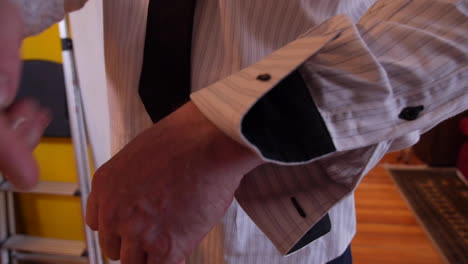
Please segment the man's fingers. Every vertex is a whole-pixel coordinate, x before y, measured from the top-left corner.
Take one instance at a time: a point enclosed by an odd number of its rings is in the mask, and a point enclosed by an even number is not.
[[[5,177],[16,187],[22,189],[28,189],[33,187],[38,181],[38,168],[34,158],[29,148],[25,144],[22,139],[15,134],[8,120],[4,116],[0,116],[0,170]]]
[[[104,253],[109,259],[114,260],[119,260],[120,256],[121,243],[121,239],[119,235],[117,233],[106,228],[100,228],[104,230],[99,230],[99,239],[101,247],[102,248]]]
[[[163,264],[184,263],[185,254],[181,248],[181,244],[177,244],[176,240],[167,233],[168,232],[163,231],[157,233],[157,235],[152,234],[149,236],[145,233],[145,238],[146,244],[145,248],[148,255],[147,259],[147,264]]]
[[[121,264],[146,264],[147,262],[147,256],[142,247],[137,243],[138,239],[123,239],[122,244],[120,259],[121,260]]]
[[[20,47],[24,32],[24,27],[22,17],[19,8],[9,0],[0,0],[0,42],[1,46],[0,51],[0,110],[9,106],[16,95],[17,88],[19,83],[21,62],[20,57]],[[1,115],[0,120],[0,170],[4,175],[15,187],[23,189],[28,189],[32,187],[37,183],[38,177],[38,169],[36,163],[30,150],[18,135],[15,134],[8,119]]]
[[[18,131],[28,145],[30,147],[34,149],[40,142],[42,136],[50,123],[51,120],[49,112],[45,110],[40,110],[34,119],[30,121],[25,123],[24,126],[20,127]]]
[[[40,108],[39,104],[32,100],[26,100],[16,103],[8,109],[8,118],[12,127],[16,134],[20,136],[24,140],[28,146],[32,148],[36,147],[40,140],[45,130],[49,124],[51,119],[49,112],[44,109]]]
[[[161,263],[161,261],[159,257],[155,257],[150,254],[148,254],[147,260],[146,264],[157,264]]]
[[[95,231],[99,229],[99,213],[98,209],[99,209],[97,200],[95,196],[95,191],[91,191],[87,202],[86,215],[86,223],[91,229],[95,230]]]
[[[150,264],[166,264],[175,263],[173,262],[168,262],[167,260],[161,261],[161,258],[157,257],[147,257],[147,261],[143,263]],[[177,264],[184,264],[186,263],[184,259],[183,261],[182,261]]]
[[[19,81],[20,75],[21,60],[20,59],[20,47],[24,32],[24,27],[21,14],[17,7],[9,0],[2,0],[0,3],[0,41],[1,45],[0,52],[0,109],[7,107],[11,103],[15,96]]]
[[[161,262],[160,258],[150,257],[148,257],[147,260],[146,264],[159,264],[164,263],[162,262]],[[181,262],[178,263],[180,264],[184,264],[186,263],[185,260]],[[171,262],[163,262],[165,263],[169,263]]]
[[[98,216],[99,234],[99,238],[100,244],[105,254],[109,259],[114,260],[118,260],[120,257],[121,239],[118,228],[117,219],[114,213],[115,212],[114,208],[104,203],[104,204],[100,203],[98,210],[99,218]]]

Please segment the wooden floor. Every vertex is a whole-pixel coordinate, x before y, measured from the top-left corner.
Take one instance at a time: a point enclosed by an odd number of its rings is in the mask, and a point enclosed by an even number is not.
[[[420,264],[425,264],[444,263],[442,258],[420,226],[416,218],[406,204],[392,180],[383,167],[380,165],[370,173],[365,178],[356,191],[356,205],[357,211],[358,231],[352,245],[354,262],[358,264]],[[397,163],[397,154],[390,154],[383,159],[382,163]]]

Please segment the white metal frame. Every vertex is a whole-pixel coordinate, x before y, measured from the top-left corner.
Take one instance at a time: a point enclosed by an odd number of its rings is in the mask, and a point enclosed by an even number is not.
[[[62,49],[63,66],[70,123],[71,134],[73,142],[75,158],[81,194],[81,202],[83,219],[89,260],[89,264],[103,264],[102,254],[99,246],[97,233],[91,230],[85,223],[86,204],[91,188],[91,180],[90,159],[88,149],[88,144],[86,126],[82,99],[77,74],[73,48],[68,49]],[[59,24],[59,30],[61,39],[71,41],[69,27],[67,19],[63,19]]]

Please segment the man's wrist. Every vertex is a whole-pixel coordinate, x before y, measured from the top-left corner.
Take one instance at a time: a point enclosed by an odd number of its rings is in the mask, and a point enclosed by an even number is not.
[[[218,169],[224,171],[226,175],[237,178],[240,182],[245,174],[252,170],[264,162],[254,151],[234,140],[218,128],[209,120],[201,112],[191,101],[184,106],[184,110],[191,115],[191,119],[197,120],[195,123],[201,133],[203,147],[202,148],[204,152],[199,154],[203,155],[207,162],[211,164],[216,170]]]

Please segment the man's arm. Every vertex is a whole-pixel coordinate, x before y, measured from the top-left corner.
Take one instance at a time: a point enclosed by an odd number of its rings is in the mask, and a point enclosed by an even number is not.
[[[467,1],[380,1],[364,15],[356,26],[345,17],[336,17],[311,30],[300,39],[255,65],[193,95],[194,101],[210,119],[239,142],[256,150],[266,159],[280,165],[270,166],[262,172],[258,169],[244,180],[236,193],[236,197],[240,204],[275,245],[281,253],[286,254],[302,239],[301,235],[308,230],[303,224],[304,220],[311,227],[339,201],[351,193],[364,175],[370,170],[387,151],[393,151],[410,146],[418,141],[420,135],[441,121],[467,108]],[[308,175],[306,182],[313,183],[303,188],[316,197],[325,197],[327,206],[322,207],[306,200],[300,201],[308,207],[307,219],[297,219],[298,224],[275,227],[277,222],[288,223],[288,218],[281,215],[281,203],[289,203],[287,190],[272,203],[267,193],[271,184],[289,184],[295,181],[294,171]],[[311,42],[333,32],[341,32],[340,37],[329,43],[319,53],[307,51],[312,45],[302,45],[302,40]],[[271,73],[271,79],[267,82],[260,82],[255,78],[261,73]],[[263,212],[275,212],[279,219],[273,220]],[[305,164],[296,168],[281,167],[285,164]],[[268,171],[274,171],[276,177],[262,175]],[[316,186],[313,182],[322,182],[331,184]],[[235,117],[227,123],[224,115]],[[304,60],[306,63],[297,63],[293,60]],[[268,209],[264,209],[266,204],[271,205]]]
[[[94,177],[92,190],[87,206],[86,220],[88,225],[99,232],[100,243],[106,255],[113,260],[121,259],[122,264],[159,263],[180,263],[221,218],[233,200],[234,194],[244,175],[257,166],[262,163],[261,159],[247,148],[228,137],[217,128],[197,109],[193,103],[189,102],[178,110],[138,136],[127,145],[108,162],[98,169]]]
[[[395,1],[383,0],[377,2],[356,25],[345,16],[338,16],[309,31],[300,39],[286,46],[254,65],[193,94],[191,98],[204,114],[226,133],[239,142],[255,150],[267,161],[283,164],[305,163],[333,152],[350,150],[398,138],[413,132],[423,133],[441,121],[467,108],[468,52],[468,5],[466,1],[402,0]],[[330,42],[323,44],[325,36],[337,37]],[[270,74],[267,81],[257,78],[262,74]]]
[[[20,52],[20,48],[24,30],[22,17],[19,9],[10,0],[0,0],[0,115],[0,173],[18,188],[26,189],[32,187],[37,182],[38,176],[38,169],[32,154],[32,149],[39,143],[40,137],[46,128],[50,120],[49,114],[36,103],[30,100],[12,103],[18,89],[21,67]]]
[[[446,1],[416,0],[412,1],[379,1],[356,26],[346,16],[339,16],[311,30],[301,38],[254,65],[192,95],[192,100],[209,119],[204,118],[190,103],[136,138],[113,159],[99,170],[93,183],[93,190],[88,206],[87,222],[100,232],[101,243],[106,253],[113,258],[121,258],[123,263],[174,263],[189,253],[220,218],[229,204],[243,175],[265,161],[291,165],[302,164],[344,151],[362,148],[401,137],[412,132],[421,133],[442,120],[467,108],[467,25],[466,4]],[[231,151],[226,142],[239,151]]]

